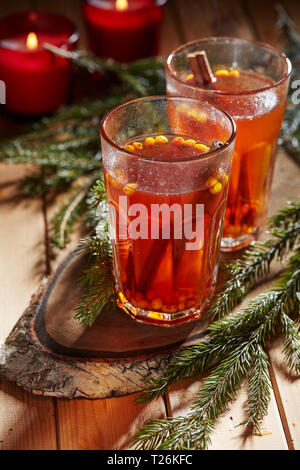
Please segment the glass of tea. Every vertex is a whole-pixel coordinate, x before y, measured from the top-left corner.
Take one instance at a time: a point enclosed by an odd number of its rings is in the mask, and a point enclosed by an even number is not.
[[[137,320],[165,326],[169,326],[198,318],[202,313],[215,289],[218,261],[218,255],[224,217],[235,137],[235,123],[227,113],[216,107],[190,99],[159,96],[137,99],[115,108],[105,116],[101,124],[101,137],[106,190],[108,203],[115,278],[119,306]]]
[[[234,118],[237,126],[237,134],[222,239],[221,250],[230,251],[249,245],[251,241],[257,238],[264,225],[272,178],[278,137],[282,122],[286,103],[291,66],[287,57],[270,46],[262,43],[235,38],[218,37],[199,40],[181,46],[171,53],[166,62],[167,90],[168,95],[198,99],[223,108]],[[199,59],[199,51],[205,51],[212,74],[210,81],[196,64],[196,71],[191,60]]]

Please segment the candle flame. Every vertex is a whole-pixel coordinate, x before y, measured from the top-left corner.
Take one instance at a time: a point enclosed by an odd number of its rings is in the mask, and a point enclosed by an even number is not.
[[[126,0],[116,0],[115,5],[117,10],[122,11],[127,9],[128,7],[128,1]]]
[[[36,34],[34,32],[30,32],[27,37],[26,43],[26,47],[31,50],[36,49],[38,46],[38,40]]]

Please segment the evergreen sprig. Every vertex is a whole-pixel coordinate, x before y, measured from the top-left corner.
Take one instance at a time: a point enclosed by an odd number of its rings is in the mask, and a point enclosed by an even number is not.
[[[73,186],[77,179],[86,176],[93,182],[99,177],[101,162],[101,153],[99,147],[99,124],[102,117],[107,111],[129,99],[143,95],[162,94],[165,88],[164,67],[161,59],[150,58],[141,60],[127,65],[117,63],[109,59],[99,59],[84,51],[70,53],[50,45],[46,46],[57,54],[68,57],[75,63],[91,72],[100,71],[103,76],[109,75],[109,81],[110,86],[105,95],[95,100],[63,107],[50,117],[46,117],[34,124],[31,130],[13,139],[9,139],[0,143],[0,162],[11,163],[32,163],[42,167],[43,171],[39,173],[35,170],[21,181],[20,186],[26,195],[45,195],[51,193],[52,198],[61,191],[70,192],[63,207],[58,212],[54,219],[55,230],[53,240],[54,244],[63,248],[68,239],[67,233],[79,216],[83,217],[89,226],[97,223],[96,211],[82,209],[88,207],[89,191],[80,202],[80,207],[74,204],[76,197]],[[68,223],[63,227],[65,220],[64,213],[72,217],[67,217]]]
[[[300,235],[300,202],[296,201],[282,209],[273,217],[269,220],[269,224],[270,233],[272,237],[265,242],[257,242],[246,251],[242,259],[239,259],[227,266],[228,270],[229,280],[222,289],[211,304],[208,311],[211,316],[215,319],[221,318],[226,315],[243,299],[253,286],[269,272],[271,262],[276,259],[281,260],[286,253],[292,250],[294,246],[298,243]]]
[[[299,334],[292,317],[299,321],[300,309],[299,295],[300,289],[300,248],[298,247],[288,263],[288,267],[272,290],[253,298],[246,309],[211,324],[208,330],[208,338],[198,345],[188,348],[176,355],[162,377],[150,380],[137,401],[144,402],[157,398],[168,389],[170,385],[186,376],[192,376],[210,367],[209,375],[202,381],[189,415],[161,420],[155,420],[144,426],[133,439],[132,446],[142,449],[205,449],[209,444],[211,434],[219,417],[234,399],[243,382],[248,379],[248,394],[246,418],[241,424],[253,426],[258,432],[262,419],[267,414],[271,393],[271,385],[269,373],[269,362],[265,347],[276,331],[280,331],[284,339],[283,351],[287,360],[287,364],[292,373],[299,372]],[[205,353],[208,352],[208,360]]]
[[[112,309],[116,308],[115,282],[112,269],[112,261],[111,248],[109,240],[96,237],[89,237],[82,240],[77,251],[88,255],[87,267],[83,272],[80,281],[84,285],[86,290],[75,310],[75,318],[79,320],[82,324],[92,325],[99,314],[104,308]]]

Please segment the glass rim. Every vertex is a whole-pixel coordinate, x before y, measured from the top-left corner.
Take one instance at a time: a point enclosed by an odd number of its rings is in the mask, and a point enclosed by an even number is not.
[[[107,113],[102,119],[100,125],[100,135],[108,144],[117,150],[122,152],[128,155],[137,157],[142,161],[146,161],[176,164],[174,163],[187,162],[209,159],[217,155],[224,150],[229,147],[236,137],[236,125],[234,120],[229,113],[228,113],[223,109],[219,107],[196,99],[163,95],[153,95],[155,96],[150,96],[134,99],[115,107]],[[231,132],[230,136],[226,141],[222,143],[222,146],[202,154],[172,160],[148,156],[138,153],[134,153],[126,150],[122,147],[112,141],[106,132],[105,127],[107,120],[111,118],[113,114],[133,103],[144,101],[180,101],[184,103],[188,102],[208,108],[215,109],[222,113],[229,121],[231,126]]]
[[[292,66],[290,59],[286,55],[267,43],[260,41],[240,38],[233,36],[211,36],[191,41],[179,46],[172,51],[167,58],[165,65],[166,69],[170,76],[180,83],[193,90],[198,89],[205,93],[209,94],[233,96],[234,95],[240,96],[257,94],[277,87],[291,76]],[[222,90],[212,90],[203,88],[189,84],[178,78],[173,71],[171,67],[171,61],[175,55],[186,47],[195,44],[210,41],[215,43],[223,40],[227,40],[232,42],[237,41],[247,44],[247,43],[251,44],[252,43],[270,50],[275,53],[278,57],[284,61],[285,67],[285,71],[283,75],[280,79],[273,83],[264,87],[246,91],[229,92]]]
[[[77,27],[74,22],[67,17],[63,15],[56,13],[52,12],[26,11],[22,11],[24,12],[13,13],[0,18],[0,24],[16,17],[29,17],[30,14],[34,14],[38,17],[48,17],[54,19],[60,18],[62,20],[71,27],[72,31],[65,40],[62,41],[61,46],[67,44],[73,44],[78,41],[79,37],[79,32]],[[25,52],[18,49],[14,49],[12,45],[5,43],[6,40],[0,39],[0,45],[1,49],[14,50],[17,52]],[[25,51],[29,53],[40,52],[41,48],[36,50],[31,50]]]

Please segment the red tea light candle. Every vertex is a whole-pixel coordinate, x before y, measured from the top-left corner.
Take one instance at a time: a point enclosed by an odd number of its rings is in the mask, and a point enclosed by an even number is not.
[[[84,14],[86,21],[90,45],[91,48],[95,54],[101,57],[109,57],[121,62],[129,62],[138,59],[151,56],[157,54],[160,27],[163,16],[163,5],[167,0],[86,0],[84,3]]]
[[[71,65],[69,60],[55,55],[42,46],[47,43],[69,50],[73,49],[78,37],[75,27],[71,21],[59,15],[54,14],[30,12],[11,15],[0,20],[0,79],[4,81],[6,89],[6,106],[9,111],[25,115],[40,115],[52,112],[65,103],[68,95],[71,73]]]

